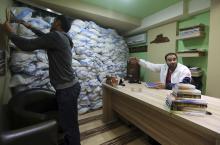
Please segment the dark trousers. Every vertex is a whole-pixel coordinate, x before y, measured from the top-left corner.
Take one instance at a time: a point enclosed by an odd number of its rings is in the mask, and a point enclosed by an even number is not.
[[[77,109],[78,103],[78,98],[81,88],[79,83],[78,83],[73,86],[68,88],[57,90],[56,89],[56,94],[58,105],[59,115],[59,119],[60,125],[64,132],[64,137],[65,145],[80,145],[80,135],[78,121],[78,107]]]

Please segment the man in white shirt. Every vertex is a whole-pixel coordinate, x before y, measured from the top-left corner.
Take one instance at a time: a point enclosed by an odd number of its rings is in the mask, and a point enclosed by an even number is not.
[[[189,69],[189,68],[182,64],[178,63],[177,62],[178,58],[176,54],[177,53],[169,53],[165,55],[165,59],[166,63],[164,64],[155,64],[148,61],[142,60],[144,59],[139,59],[139,64],[143,67],[155,72],[159,72],[160,74],[160,82],[156,83],[156,86],[153,88],[162,89],[172,89],[173,86],[177,83],[190,83],[191,81],[191,73]]]

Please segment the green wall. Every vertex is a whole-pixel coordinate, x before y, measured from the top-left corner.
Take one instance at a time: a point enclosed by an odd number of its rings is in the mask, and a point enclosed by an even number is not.
[[[157,27],[156,28],[150,29],[146,32],[147,34],[148,49],[147,52],[134,53],[130,53],[130,56],[140,58],[155,63],[165,63],[164,60],[165,53],[166,54],[170,52],[174,52],[176,49],[176,35],[177,23],[175,22],[173,22],[171,23]],[[149,81],[158,82],[160,79],[159,73],[156,73],[144,68],[145,67],[141,67],[141,80],[144,81]],[[157,36],[158,34],[162,34],[170,39],[170,41],[165,43],[148,43],[154,40]]]
[[[140,52],[136,53],[131,53],[130,52],[129,57],[135,57],[141,59],[147,60],[147,52]],[[145,76],[147,76],[146,71],[147,70],[142,67],[141,68],[141,76],[140,76],[142,81],[147,81],[147,77]]]
[[[207,12],[191,17],[190,18],[179,22],[178,27],[180,28],[184,28],[200,24],[200,23],[205,25],[205,37],[200,38],[196,38],[184,40],[178,40],[177,45],[177,51],[186,50],[188,49],[186,48],[198,48],[205,49],[208,53],[208,49],[209,31],[209,25],[210,13],[208,12]],[[200,57],[184,58],[179,58],[179,62],[185,64],[183,65],[191,66],[195,66],[200,67],[203,71],[203,76],[202,80],[203,86],[202,90],[204,95],[206,87],[207,68],[207,59],[208,59],[207,55],[205,56]]]
[[[178,22],[178,28],[183,28],[192,26],[197,25],[201,23],[205,25],[205,37],[203,38],[197,38],[186,40],[178,40],[177,43],[177,51],[184,50],[186,50],[186,48],[200,48],[205,49],[208,53],[208,49],[209,31],[209,24],[210,14],[209,12],[205,12],[200,14]],[[195,66],[200,67],[203,71],[203,75],[202,80],[203,86],[202,90],[203,94],[205,94],[206,86],[207,68],[207,55],[205,56],[200,57],[184,58],[179,57],[179,62],[185,64],[183,65],[191,66]],[[147,52],[140,52],[138,53],[130,53],[130,57],[134,57],[141,58],[147,60]],[[141,68],[141,80],[146,81],[147,81],[147,73],[146,69]]]

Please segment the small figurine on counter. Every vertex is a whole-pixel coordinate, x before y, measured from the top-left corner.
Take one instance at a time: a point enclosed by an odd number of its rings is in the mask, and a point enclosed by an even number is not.
[[[118,85],[118,81],[117,77],[111,76],[106,76],[107,80],[106,78],[106,83],[112,86],[112,87],[116,87]]]
[[[119,85],[124,86],[125,86],[124,82],[123,82],[122,78],[120,78]]]

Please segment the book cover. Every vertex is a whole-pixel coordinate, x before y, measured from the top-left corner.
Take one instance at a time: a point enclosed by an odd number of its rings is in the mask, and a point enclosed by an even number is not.
[[[207,107],[207,102],[205,100],[201,99],[177,99],[171,94],[169,94],[166,98],[166,102],[171,108],[174,107],[202,107],[200,108],[204,107]]]
[[[174,92],[173,92],[170,94],[174,97],[176,98],[174,99],[201,99],[201,95],[185,94],[177,93],[177,94]]]

